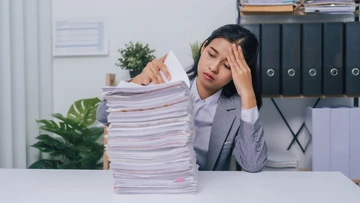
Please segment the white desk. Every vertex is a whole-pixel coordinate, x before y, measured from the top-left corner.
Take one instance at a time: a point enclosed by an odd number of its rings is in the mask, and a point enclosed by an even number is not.
[[[360,203],[360,188],[340,173],[333,172],[264,172],[253,174],[242,172],[200,172],[199,193],[190,195],[118,195],[113,193],[112,188],[113,181],[111,171],[76,171],[54,170],[0,169],[0,203],[74,203],[138,203],[142,202],[153,203],[224,203],[237,203],[241,202],[246,203],[281,203],[285,202],[298,203],[310,203],[314,202],[335,203]]]

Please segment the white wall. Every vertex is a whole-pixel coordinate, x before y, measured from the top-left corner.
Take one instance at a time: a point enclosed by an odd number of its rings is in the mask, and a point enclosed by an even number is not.
[[[86,0],[53,0],[53,19],[63,18],[68,19],[86,17],[107,17],[109,25],[109,56],[101,57],[78,57],[54,58],[53,64],[54,72],[54,112],[58,112],[65,113],[73,102],[77,99],[100,96],[100,89],[105,83],[105,73],[116,73],[117,80],[127,79],[129,76],[128,72],[116,67],[115,63],[119,55],[118,49],[124,47],[125,43],[131,40],[145,43],[149,43],[150,47],[156,49],[155,56],[160,57],[172,49],[185,68],[192,63],[191,53],[189,44],[197,40],[202,40],[209,35],[211,31],[224,24],[231,23],[236,23],[236,0],[200,0],[196,1],[190,0],[175,1],[163,0],[94,0],[90,1]]]
[[[53,18],[107,17],[110,31],[110,55],[105,57],[84,57],[54,58],[53,62],[54,84],[54,112],[65,113],[71,104],[77,99],[100,96],[100,88],[105,82],[105,73],[116,73],[117,80],[129,78],[128,72],[120,69],[114,65],[118,56],[117,50],[124,47],[125,43],[131,40],[147,43],[155,50],[158,58],[172,49],[185,68],[192,63],[191,52],[188,44],[197,40],[204,40],[215,28],[228,23],[236,23],[237,16],[236,5],[236,0],[186,0],[180,1],[158,0],[149,1],[145,0],[94,0],[90,1],[82,0],[71,1],[67,0],[53,0]],[[265,130],[265,134],[269,149],[286,149],[291,141],[292,137],[270,99],[264,99],[264,107],[260,110]],[[316,99],[275,99],[295,133],[303,122],[304,111],[307,106],[312,106]],[[305,167],[309,165],[306,161],[296,142],[290,150],[300,160],[300,167]],[[352,99],[325,99],[320,102],[320,106],[330,104],[352,104]],[[308,137],[304,132],[299,135],[300,142],[304,144]]]

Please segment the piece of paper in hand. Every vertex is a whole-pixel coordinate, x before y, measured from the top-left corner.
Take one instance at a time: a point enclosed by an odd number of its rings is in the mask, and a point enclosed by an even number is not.
[[[187,74],[185,70],[177,58],[174,54],[173,51],[170,51],[165,60],[164,63],[168,69],[169,72],[171,76],[171,80],[169,81],[163,72],[160,69],[160,73],[163,79],[166,83],[171,82],[173,82],[184,81],[186,85],[190,88],[190,82]],[[122,81],[116,86],[119,87],[133,87],[140,86],[140,85],[135,83],[123,81]],[[148,86],[156,85],[152,81]]]
[[[173,51],[170,51],[165,60],[164,63],[166,65],[171,76],[171,80],[169,81],[163,72],[164,71],[160,71],[160,73],[162,76],[165,82],[170,82],[183,81],[188,85],[186,86],[190,87],[190,82],[187,74],[185,70],[179,61],[174,54]]]

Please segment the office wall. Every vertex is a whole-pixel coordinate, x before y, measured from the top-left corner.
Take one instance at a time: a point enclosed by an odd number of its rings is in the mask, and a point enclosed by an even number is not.
[[[90,2],[83,0],[72,1],[68,0],[53,0],[53,19],[63,18],[67,19],[87,17],[107,17],[109,25],[109,55],[96,57],[70,57],[53,59],[54,87],[54,112],[66,113],[69,106],[77,99],[100,96],[100,88],[105,82],[105,73],[115,73],[118,81],[129,77],[129,73],[114,66],[118,56],[117,50],[124,47],[124,44],[130,40],[147,43],[156,50],[156,54],[158,58],[172,49],[184,67],[189,66],[192,62],[191,53],[189,43],[206,38],[212,30],[226,23],[236,23],[237,16],[236,5],[236,0],[200,0],[196,1],[188,0],[178,1],[156,0],[151,1],[141,0],[94,0]],[[261,113],[269,149],[277,149],[286,150],[292,138],[291,134],[270,100],[266,98]],[[302,123],[306,106],[312,106],[316,99],[275,99],[295,133]],[[300,167],[310,166],[296,142],[290,150],[300,161]],[[320,102],[320,106],[331,104],[353,104],[351,99],[334,99],[325,99]],[[306,143],[308,136],[303,131],[299,136],[300,143]]]
[[[53,69],[54,67],[54,112],[66,112],[68,108],[75,100],[83,98],[100,96],[100,87],[105,84],[105,73],[115,73],[118,80],[127,79],[129,76],[128,72],[120,69],[114,65],[119,56],[118,49],[124,47],[125,43],[131,40],[145,43],[149,43],[150,47],[156,49],[155,56],[160,57],[172,49],[185,68],[192,63],[191,52],[189,44],[197,40],[202,40],[209,35],[211,31],[224,24],[229,23],[236,23],[236,0],[225,0],[221,1],[215,0],[200,0],[196,1],[188,0],[179,1],[157,0],[150,1],[144,0],[91,0],[93,1],[79,0],[74,1],[68,0],[53,0],[53,19],[68,19],[88,17],[106,17],[109,25],[109,56],[54,58]]]

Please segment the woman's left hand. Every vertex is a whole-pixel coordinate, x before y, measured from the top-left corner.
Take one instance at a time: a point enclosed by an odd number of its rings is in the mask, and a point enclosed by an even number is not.
[[[244,99],[246,100],[245,102],[249,100],[255,100],[255,95],[252,83],[251,71],[248,65],[245,60],[241,47],[237,45],[233,44],[229,48],[229,55],[227,59],[229,63],[232,74],[232,78],[238,93],[241,97],[244,106]],[[249,106],[254,106],[250,104],[249,104]],[[253,102],[248,101],[252,104]]]

